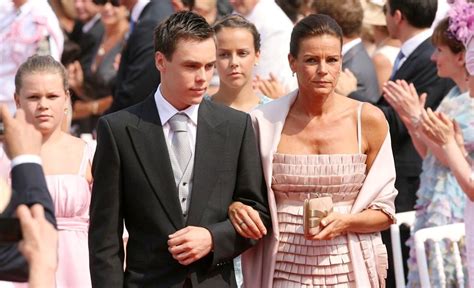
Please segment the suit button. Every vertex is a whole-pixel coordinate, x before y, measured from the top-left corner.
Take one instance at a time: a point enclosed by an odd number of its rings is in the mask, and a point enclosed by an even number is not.
[[[181,201],[184,202],[186,201],[186,198],[182,198]]]
[[[182,185],[182,186],[186,186],[187,184],[187,182],[183,182]]]
[[[187,217],[187,213],[183,213],[183,215],[182,213],[183,217]]]

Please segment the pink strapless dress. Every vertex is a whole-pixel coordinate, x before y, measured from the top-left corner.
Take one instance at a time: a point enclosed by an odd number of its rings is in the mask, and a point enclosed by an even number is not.
[[[316,241],[304,239],[303,222],[303,201],[309,197],[325,196],[330,195],[334,203],[333,211],[348,214],[364,182],[366,166],[366,154],[306,155],[292,155],[275,153],[273,161],[273,167],[272,188],[276,196],[276,200],[280,235],[273,282],[273,287],[279,288],[306,287],[355,287],[354,278],[349,251],[347,236],[343,235],[331,240]]]

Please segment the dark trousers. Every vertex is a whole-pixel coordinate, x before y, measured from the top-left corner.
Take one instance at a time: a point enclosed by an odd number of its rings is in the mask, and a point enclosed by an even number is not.
[[[416,202],[416,193],[419,187],[420,182],[419,177],[407,177],[399,176],[397,172],[397,178],[394,186],[398,189],[398,194],[395,201],[396,213],[414,210],[414,206]],[[389,264],[389,267],[386,282],[386,287],[389,288],[396,287],[395,277],[393,263],[392,247],[391,243],[390,230],[388,229],[382,232],[382,239],[387,248]],[[401,246],[405,277],[408,273],[407,262],[409,255],[409,247],[404,244],[410,236],[410,228],[405,225],[401,225],[400,230]]]

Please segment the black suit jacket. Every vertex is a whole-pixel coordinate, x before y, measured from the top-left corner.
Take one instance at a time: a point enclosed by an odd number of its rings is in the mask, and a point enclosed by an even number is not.
[[[199,107],[192,194],[186,224],[183,218],[164,134],[152,93],[143,103],[100,118],[98,126],[98,143],[93,165],[94,182],[90,212],[89,244],[91,277],[94,287],[181,287],[186,277],[190,278],[194,287],[235,287],[232,259],[251,246],[252,242],[238,235],[228,218],[227,208],[234,201],[241,201],[254,207],[260,214],[267,226],[271,226],[268,212],[265,186],[257,146],[249,115],[230,108],[204,100]],[[182,266],[172,258],[167,246],[168,235],[189,225],[208,228],[213,238],[213,252],[189,266]],[[122,240],[123,219],[128,231],[126,271],[122,272],[124,255]]]
[[[39,164],[26,163],[15,166],[11,171],[12,185],[13,192],[11,201],[0,217],[14,217],[15,211],[18,205],[23,204],[30,206],[39,203],[45,208],[45,217],[54,225],[56,225],[54,213],[54,208],[51,197],[47,188],[42,168]],[[17,244],[0,246],[0,280],[11,281],[24,282],[28,281],[28,266],[25,259],[17,248]]]
[[[346,52],[343,58],[342,69],[348,68],[354,74],[357,79],[357,90],[348,95],[349,97],[360,101],[375,103],[380,99],[380,93],[376,73],[373,63],[363,44],[359,43]]]
[[[142,101],[151,93],[154,91],[160,82],[160,76],[156,68],[154,58],[154,30],[156,26],[174,12],[169,0],[152,0],[143,10],[129,37],[122,53],[119,69],[117,75],[116,85],[114,93],[114,100],[111,107],[109,108],[108,113],[120,110],[133,105]]]

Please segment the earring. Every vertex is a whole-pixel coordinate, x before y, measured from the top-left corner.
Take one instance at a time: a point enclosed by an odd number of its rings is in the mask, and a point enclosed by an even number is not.
[[[258,62],[257,61],[254,65],[254,66],[258,66]]]
[[[68,108],[65,108],[64,110],[64,114],[67,115],[68,113]]]
[[[295,76],[295,72],[293,70],[292,75],[293,78]]]

